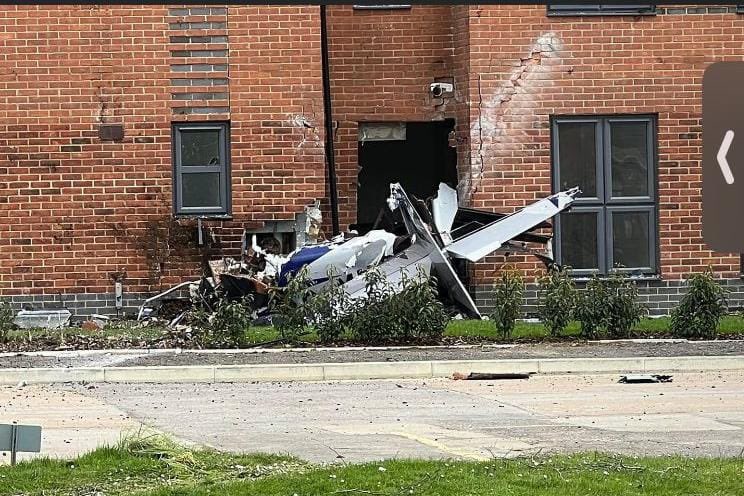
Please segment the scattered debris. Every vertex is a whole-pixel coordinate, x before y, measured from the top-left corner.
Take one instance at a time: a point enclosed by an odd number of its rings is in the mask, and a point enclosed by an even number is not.
[[[523,379],[529,379],[532,373],[480,373],[472,372],[467,375],[456,371],[453,375],[453,380],[500,380]]]
[[[97,322],[98,321],[92,320],[87,320],[82,322],[81,327],[83,330],[90,331],[96,331],[100,330],[104,327]]]
[[[72,314],[66,309],[58,310],[22,310],[18,312],[13,322],[21,329],[32,329],[37,328],[50,329],[59,329],[68,325]]]
[[[390,230],[374,229],[362,235],[352,231],[324,241],[321,228],[322,220],[318,201],[305,209],[306,224],[304,244],[289,253],[282,254],[277,244],[264,241],[259,247],[257,236],[244,232],[240,260],[225,258],[208,262],[209,271],[198,281],[184,282],[146,300],[139,311],[138,321],[155,317],[169,321],[172,328],[182,325],[181,321],[190,304],[198,303],[209,311],[220,298],[249,301],[256,319],[267,319],[270,288],[285,288],[290,278],[306,267],[313,292],[319,292],[328,282],[330,277],[337,277],[350,300],[367,297],[368,286],[364,273],[375,266],[391,284],[393,290],[402,290],[402,282],[408,276],[421,273],[436,276],[443,302],[458,307],[458,311],[470,317],[483,318],[457,271],[458,259],[477,261],[498,250],[507,252],[520,251],[533,254],[547,264],[554,263],[550,253],[551,237],[531,231],[551,226],[546,221],[570,206],[580,191],[576,188],[549,196],[509,215],[458,207],[457,192],[444,183],[440,185],[436,196],[427,201],[410,199],[400,184],[390,184],[390,195],[387,202],[394,224]],[[167,312],[167,305],[181,302],[180,311]],[[544,250],[538,251],[528,248],[528,243],[544,245]],[[189,297],[171,298],[188,287]]]
[[[672,382],[672,375],[646,374],[630,374],[626,375],[623,375],[618,382],[621,383],[635,384],[640,383],[663,383]]]

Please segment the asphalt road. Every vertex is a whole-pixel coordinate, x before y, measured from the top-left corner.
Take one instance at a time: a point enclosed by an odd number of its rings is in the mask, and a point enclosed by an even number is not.
[[[676,374],[671,384],[617,384],[617,375],[573,376],[535,376],[528,380],[478,381],[427,380],[314,383],[209,384],[103,384],[94,386],[24,387],[40,401],[46,395],[64,395],[69,406],[74,408],[77,402],[107,406],[110,415],[126,411],[128,425],[142,422],[184,440],[233,451],[290,453],[315,462],[359,461],[411,457],[486,459],[493,456],[593,450],[631,454],[679,454],[697,456],[739,456],[744,450],[744,371],[700,374]]]

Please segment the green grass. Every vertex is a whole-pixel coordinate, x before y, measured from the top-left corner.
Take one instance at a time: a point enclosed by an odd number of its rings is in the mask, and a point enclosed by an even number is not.
[[[449,323],[445,332],[445,337],[477,341],[502,341],[492,322],[480,320],[454,320]],[[644,318],[634,329],[634,334],[640,337],[669,337],[670,317],[660,317],[658,318]],[[511,341],[538,341],[549,338],[549,333],[541,323],[519,321],[516,325]],[[720,322],[718,332],[720,338],[733,337],[744,334],[744,318],[737,315],[730,315],[723,318]],[[272,341],[280,338],[278,331],[270,326],[265,327],[255,327],[248,330],[246,334],[246,341],[253,344]],[[578,339],[580,335],[580,323],[572,322],[565,330],[563,337]],[[301,342],[309,344],[318,344],[318,338],[315,332],[302,337]]]
[[[101,330],[88,331],[77,328],[70,328],[59,331],[31,330],[11,330],[9,336],[11,340],[24,340],[30,338],[39,338],[43,336],[80,335],[109,339],[114,347],[118,338],[128,338],[134,341],[154,341],[162,335],[163,328],[156,326],[141,326],[131,322],[118,322],[110,325]],[[479,320],[453,320],[448,325],[444,334],[445,338],[458,339],[475,342],[494,341],[502,342],[492,322]],[[644,318],[633,330],[634,337],[670,337],[670,317]],[[509,342],[541,341],[547,339],[553,339],[541,323],[519,321]],[[275,328],[270,326],[254,326],[246,331],[245,346],[269,343],[279,340],[281,336]],[[744,336],[744,317],[737,315],[730,315],[722,318],[718,330],[719,338],[734,338]],[[580,326],[578,322],[572,322],[564,332],[562,338],[573,339],[580,339]],[[316,333],[312,332],[301,337],[294,345],[316,345],[320,342]]]
[[[123,442],[119,446],[102,448],[71,461],[42,459],[21,463],[14,467],[0,466],[0,495],[36,495],[40,496],[89,495],[123,496],[166,487],[176,490],[180,488],[199,488],[206,489],[233,481],[252,479],[274,473],[300,472],[306,467],[305,463],[290,457],[269,455],[241,455],[225,454],[210,450],[189,450],[161,436],[147,436]]]
[[[192,451],[169,444],[169,450],[151,446],[143,450],[133,450],[120,447],[101,449],[70,462],[41,460],[19,464],[16,468],[0,467],[0,495],[63,496],[102,494],[107,496],[132,494],[153,496],[242,495],[270,496],[361,495],[396,496],[410,495],[443,496],[521,495],[548,496],[584,495],[729,496],[744,495],[744,460],[740,458],[720,459],[691,459],[676,457],[636,458],[591,454],[511,459],[496,459],[486,462],[401,460],[355,465],[311,466],[290,458],[265,455],[231,455],[208,451]]]
[[[9,339],[19,340],[44,336],[54,336],[75,335],[92,336],[114,340],[118,338],[125,338],[147,340],[152,340],[161,336],[164,327],[154,326],[142,326],[130,321],[110,323],[101,329],[95,330],[86,330],[76,327],[71,327],[58,330],[36,329],[18,329],[10,330],[8,334]]]

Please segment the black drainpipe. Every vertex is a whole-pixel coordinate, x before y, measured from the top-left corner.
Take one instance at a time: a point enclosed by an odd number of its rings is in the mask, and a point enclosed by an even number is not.
[[[329,60],[327,27],[326,12],[326,5],[322,4],[320,8],[321,36],[322,76],[324,110],[325,124],[325,154],[328,173],[332,230],[334,236],[340,233],[339,220],[338,198],[336,169],[335,165],[334,132],[331,97]]]

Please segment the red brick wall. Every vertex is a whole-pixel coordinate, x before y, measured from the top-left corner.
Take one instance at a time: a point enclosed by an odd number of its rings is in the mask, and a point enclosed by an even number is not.
[[[210,221],[226,253],[234,252],[241,228],[258,226],[268,220],[288,220],[315,198],[325,197],[318,7],[229,7],[224,15],[177,17],[166,7],[4,6],[0,18],[0,242],[0,294],[111,291],[111,273],[126,272],[125,292],[151,291],[194,274],[198,266],[193,227],[171,223],[171,121],[231,119],[233,221]],[[672,279],[709,265],[726,277],[738,276],[738,257],[706,251],[700,233],[700,151],[701,79],[705,67],[716,60],[744,60],[744,16],[732,14],[672,14],[637,17],[547,17],[544,6],[415,6],[409,10],[360,11],[348,6],[328,7],[332,81],[342,227],[355,221],[358,121],[423,121],[455,117],[461,192],[473,206],[508,212],[550,193],[550,115],[633,113],[658,115],[661,268],[663,277]],[[227,113],[184,117],[173,108],[201,104],[173,102],[172,65],[185,62],[170,52],[186,48],[171,40],[173,22],[226,22],[223,28],[190,30],[187,35],[222,34],[229,37],[226,75],[228,99],[209,104],[228,107]],[[429,95],[429,83],[438,77],[455,77],[456,95],[438,107]],[[123,124],[126,136],[122,143],[100,142],[97,127],[103,121]],[[495,257],[475,268],[478,281],[486,283],[501,261]],[[522,267],[537,271],[538,265],[524,260]]]
[[[659,233],[662,277],[677,280],[685,273],[703,270],[709,263],[722,277],[738,277],[739,256],[713,253],[705,248],[701,235],[701,85],[704,68],[718,60],[744,60],[744,16],[735,14],[671,14],[651,16],[547,17],[545,6],[470,6],[470,151],[475,207],[509,211],[551,193],[549,117],[553,115],[630,113],[635,114],[658,114],[658,150]],[[476,267],[479,281],[488,281],[501,260],[496,257]],[[537,269],[537,265],[526,261],[525,269]]]
[[[455,99],[437,107],[430,96],[429,85],[437,77],[449,77],[453,76],[451,8],[447,6],[414,6],[410,9],[380,10],[356,10],[349,6],[329,6],[328,11],[330,68],[334,120],[339,121],[335,139],[341,224],[343,228],[356,220],[356,198],[358,170],[358,123],[374,121],[426,121],[455,116]]]
[[[325,194],[322,146],[322,100],[317,7],[229,7],[224,32],[229,38],[229,98],[230,114],[191,117],[171,115],[171,64],[182,63],[169,52],[180,47],[169,41],[169,23],[177,22],[166,6],[141,7],[90,6],[4,6],[0,18],[0,196],[0,294],[111,292],[111,273],[126,272],[125,292],[152,291],[198,272],[198,254],[194,244],[194,226],[179,227],[171,221],[171,120],[226,119],[232,120],[233,221],[210,221],[227,252],[234,249],[243,226],[257,226],[267,220],[293,219],[302,206]],[[98,126],[103,121],[123,124],[126,138],[120,143],[99,141]],[[192,30],[187,34],[202,35],[204,30]]]

